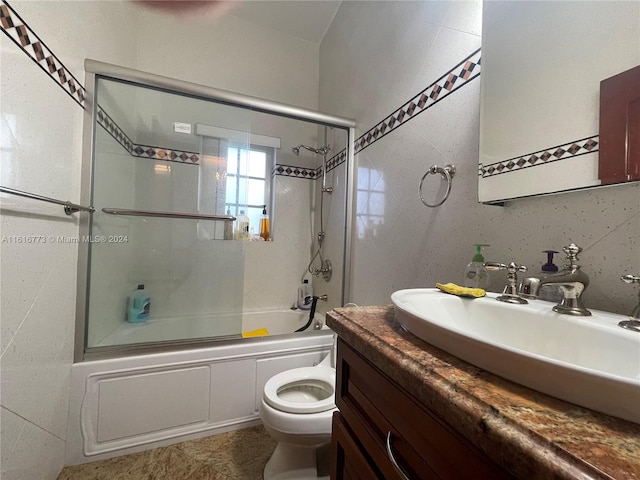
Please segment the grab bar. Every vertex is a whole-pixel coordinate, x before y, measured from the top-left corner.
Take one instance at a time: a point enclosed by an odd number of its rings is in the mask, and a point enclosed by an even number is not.
[[[63,201],[39,195],[14,189],[0,186],[0,192],[6,193],[27,198],[64,206],[64,211],[66,215],[70,215],[79,211],[86,211],[92,213],[96,210],[91,206],[88,207],[75,204],[67,201]]]
[[[166,218],[195,219],[202,220],[225,221],[235,221],[236,217],[229,215],[212,215],[189,213],[168,212],[160,211],[136,210],[112,208],[103,208],[102,212],[112,215],[133,216],[161,217]]]

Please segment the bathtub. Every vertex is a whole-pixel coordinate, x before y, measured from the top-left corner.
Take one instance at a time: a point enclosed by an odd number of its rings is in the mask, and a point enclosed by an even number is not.
[[[204,347],[192,348],[83,362],[72,364],[68,428],[65,464],[70,465],[104,459],[259,424],[259,406],[264,384],[272,376],[287,369],[314,365],[330,352],[333,342],[333,333],[326,326],[316,330],[313,325],[305,332],[289,333],[304,325],[308,318],[308,312],[272,311],[244,313],[242,321],[243,332],[265,327],[271,335],[262,337],[229,339],[210,343]],[[115,332],[111,338],[136,343],[138,333],[148,326],[159,339],[180,322],[165,320]],[[324,317],[316,313],[316,319],[324,324]],[[199,322],[190,322],[195,329]]]
[[[240,338],[242,332],[249,332],[265,327],[270,335],[277,335],[291,333],[306,324],[310,311],[285,309],[281,310],[252,311],[235,314],[199,315],[177,317],[157,317],[140,324],[122,322],[120,326],[95,346],[101,347],[173,341],[183,339],[217,338],[222,339]],[[322,327],[324,320],[322,314],[314,315],[314,321],[310,329]]]

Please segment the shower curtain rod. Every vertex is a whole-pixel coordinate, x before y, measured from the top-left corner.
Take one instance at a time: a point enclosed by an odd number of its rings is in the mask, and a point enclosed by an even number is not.
[[[66,215],[70,215],[79,211],[85,211],[92,213],[96,210],[91,206],[86,206],[78,205],[73,203],[39,195],[10,188],[0,186],[0,192],[23,197],[54,204],[61,205],[64,207],[64,211]]]

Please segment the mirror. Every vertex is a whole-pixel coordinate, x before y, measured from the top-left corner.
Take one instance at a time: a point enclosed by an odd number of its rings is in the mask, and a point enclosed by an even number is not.
[[[478,195],[479,202],[492,203],[529,196],[553,193],[598,186],[599,136],[599,93],[601,81],[640,64],[640,3],[623,1],[584,2],[549,1],[489,1],[483,7],[482,62],[480,115],[480,149]]]

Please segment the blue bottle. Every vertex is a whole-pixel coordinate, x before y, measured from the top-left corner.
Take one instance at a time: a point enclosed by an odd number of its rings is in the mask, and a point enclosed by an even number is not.
[[[127,321],[131,323],[140,323],[144,322],[148,319],[150,310],[150,297],[148,292],[144,288],[144,284],[139,284],[137,289],[132,292],[129,297],[127,313]]]

